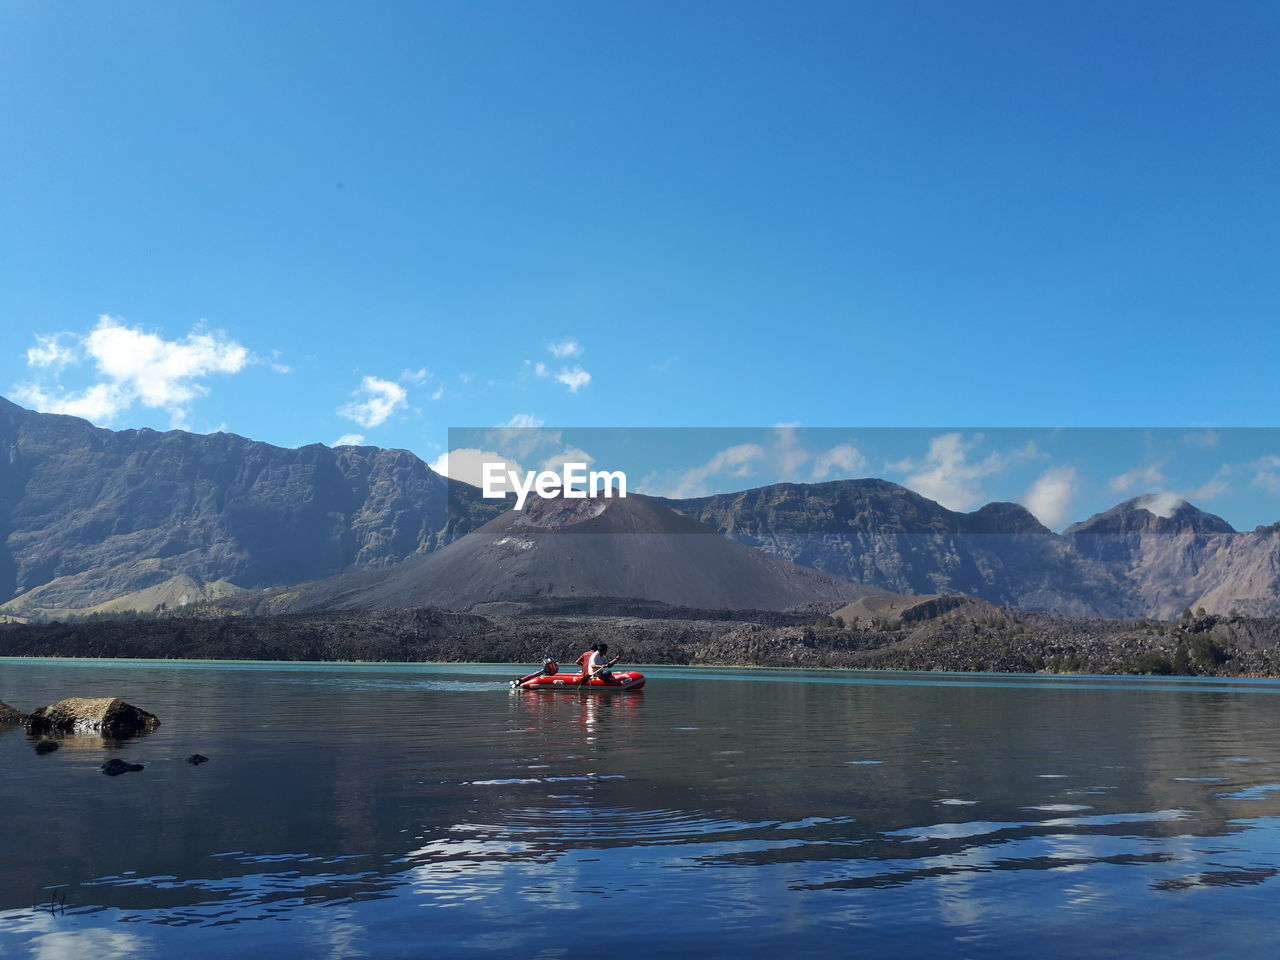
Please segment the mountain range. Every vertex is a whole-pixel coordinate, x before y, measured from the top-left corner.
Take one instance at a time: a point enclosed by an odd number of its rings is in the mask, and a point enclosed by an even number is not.
[[[225,433],[101,429],[75,417],[35,413],[0,398],[0,614],[21,617],[164,608],[269,590],[282,609],[362,608],[430,604],[461,609],[480,604],[552,597],[634,597],[688,606],[773,608],[824,602],[833,609],[867,589],[908,594],[967,594],[1002,605],[1075,616],[1175,616],[1185,607],[1256,614],[1280,614],[1280,524],[1245,533],[1186,502],[1154,507],[1149,497],[1130,500],[1054,535],[1017,503],[992,503],[970,513],[952,511],[900,485],[876,478],[779,485],[685,500],[630,496],[591,516],[555,503],[518,514],[466,484],[445,480],[411,452],[362,446],[281,448]]]
[[[271,612],[396,608],[421,605],[481,611],[506,604],[565,598],[640,598],[679,607],[778,610],[814,603],[832,608],[867,593],[866,588],[778,558],[739,543],[647,496],[632,494],[623,499],[532,499],[522,511],[508,510],[484,526],[438,550],[385,569],[341,575],[268,597]]]
[[[319,443],[289,450],[226,433],[198,435],[182,431],[106,430],[75,417],[34,413],[0,398],[0,598],[9,613],[95,609],[188,578],[187,601],[328,576],[347,570],[383,567],[431,550],[495,516],[504,505],[482,500],[472,487],[448,482],[410,452],[359,446],[330,448]]]
[[[875,478],[810,484],[781,483],[739,492],[667,503],[735,539],[784,558],[850,580],[904,594],[956,593],[975,596],[1000,605],[1072,616],[1173,617],[1186,608],[1265,615],[1280,611],[1280,524],[1241,534],[1223,519],[1183,501],[1156,504],[1150,496],[1132,498],[1054,535],[1020,504],[993,502],[971,513],[955,512],[900,485]]]

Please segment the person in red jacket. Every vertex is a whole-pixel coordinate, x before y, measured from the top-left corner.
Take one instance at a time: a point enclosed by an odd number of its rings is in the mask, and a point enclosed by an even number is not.
[[[581,654],[575,662],[580,666],[583,677],[585,677],[588,671],[588,664],[592,656],[597,650],[597,645],[593,644],[588,651]]]

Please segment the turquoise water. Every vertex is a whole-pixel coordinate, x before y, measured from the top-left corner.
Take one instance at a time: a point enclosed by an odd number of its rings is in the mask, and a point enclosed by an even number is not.
[[[69,696],[121,696],[163,718],[156,733],[127,741],[68,736],[58,752],[39,757],[21,727],[1,730],[0,957],[469,957],[724,956],[1273,957],[1280,948],[1273,921],[1280,878],[1280,682],[1270,681],[643,668],[651,680],[642,694],[513,693],[504,682],[528,666],[295,664],[0,660],[0,700],[25,709]],[[145,770],[109,779],[97,770],[111,756],[145,764]],[[196,751],[212,759],[197,767],[183,760]]]

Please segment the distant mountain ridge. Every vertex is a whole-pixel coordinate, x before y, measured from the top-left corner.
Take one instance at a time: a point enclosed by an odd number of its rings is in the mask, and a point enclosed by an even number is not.
[[[582,596],[593,580],[570,571],[559,551],[544,551],[546,569],[501,560],[479,545],[435,553],[504,513],[506,504],[482,499],[469,485],[449,482],[408,451],[314,444],[290,450],[228,434],[196,435],[181,431],[105,430],[73,417],[34,413],[0,398],[0,613],[20,616],[189,602],[385,569],[388,595],[413,596],[394,586],[404,562],[433,580],[433,602],[471,597],[482,585],[489,594],[510,593],[484,563],[532,581],[547,573],[554,590],[529,595]],[[1280,525],[1240,534],[1221,518],[1166,496],[1135,498],[1054,535],[1018,503],[992,503],[970,513],[954,512],[900,485],[877,478],[806,484],[785,483],[689,500],[643,498],[781,561],[881,590],[914,594],[968,594],[997,604],[1076,616],[1174,616],[1186,606],[1217,612],[1280,613]],[[676,595],[669,571],[655,564],[648,579],[631,579],[639,597],[649,588]],[[762,594],[789,590],[742,574]],[[620,577],[598,583],[612,597],[629,581]],[[769,575],[795,581],[788,565]],[[696,596],[668,602],[704,604]],[[727,570],[739,563],[720,553]]]
[[[811,484],[781,483],[739,492],[665,503],[744,543],[786,559],[871,586],[903,594],[965,593],[1001,604],[1076,615],[1126,616],[1133,612],[1114,578],[1103,566],[1076,555],[1024,507],[1013,503],[991,503],[972,513],[954,512],[905,487],[880,479],[850,479]]]
[[[1273,528],[1239,533],[1226,521],[1179,498],[1145,496],[1132,499],[1067,528],[1063,533],[1075,552],[1109,564],[1121,572],[1128,594],[1139,598],[1142,610],[1169,617],[1186,608],[1206,608],[1209,612],[1269,615],[1280,609],[1280,536]]]
[[[388,565],[432,549],[468,527],[449,527],[449,496],[466,496],[466,485],[450,484],[409,451],[350,446],[333,449],[318,443],[290,450],[224,433],[197,435],[181,431],[105,430],[78,418],[30,412],[0,397],[0,602],[40,591],[25,605],[46,608],[88,608],[186,575],[201,584],[228,581],[247,589],[321,578],[346,570]],[[451,511],[455,518],[475,515],[477,527],[502,509],[501,503],[466,503]]]
[[[869,585],[904,594],[962,593],[1003,605],[1074,616],[1173,617],[1186,608],[1263,615],[1280,614],[1280,525],[1240,534],[1225,520],[1175,497],[1147,495],[1131,499],[1054,535],[1019,504],[992,503],[972,513],[953,512],[909,490],[883,480],[846,480],[817,484],[777,484],[746,491],[667,503],[739,540],[787,559]]]
[[[1086,534],[1093,535],[1158,534],[1164,535],[1230,533],[1236,532],[1232,526],[1222,518],[1202,510],[1179,498],[1164,498],[1148,495],[1131,499],[1066,528],[1064,534],[1069,536]]]

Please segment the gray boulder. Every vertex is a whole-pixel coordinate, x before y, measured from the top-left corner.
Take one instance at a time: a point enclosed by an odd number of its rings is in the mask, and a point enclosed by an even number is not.
[[[27,719],[27,726],[36,731],[97,732],[106,735],[139,733],[154,729],[160,722],[157,717],[118,698],[70,698],[33,711]]]

